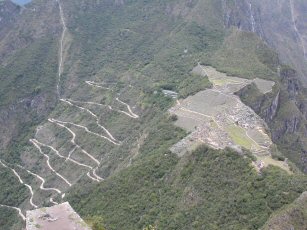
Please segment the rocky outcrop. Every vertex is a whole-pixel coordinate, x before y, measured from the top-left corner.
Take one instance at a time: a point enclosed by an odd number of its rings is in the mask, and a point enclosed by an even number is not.
[[[15,140],[19,137],[20,133],[25,131],[25,128],[40,122],[43,118],[47,116],[56,103],[55,97],[50,97],[50,95],[43,93],[45,94],[40,94],[34,95],[21,99],[15,103],[5,107],[0,108],[0,131],[3,135],[0,136],[0,149],[5,149]]]
[[[59,34],[61,29],[58,17],[58,6],[56,1],[36,1],[25,8],[13,4],[10,0],[6,0],[0,4],[0,62],[5,66],[9,57],[17,51],[30,45],[37,40],[46,37],[55,37]]]
[[[56,1],[35,1],[25,8],[16,5],[9,0],[0,1],[0,81],[4,82],[0,88],[1,92],[0,119],[0,149],[7,149],[8,145],[24,132],[32,125],[38,122],[47,115],[55,104],[55,100],[52,90],[45,91],[41,90],[33,90],[37,85],[37,89],[41,88],[39,87],[52,89],[52,85],[43,78],[52,75],[56,68],[51,56],[54,55],[54,60],[58,59],[54,50],[56,43],[44,43],[47,39],[55,38],[59,36],[61,29],[60,22],[58,16],[58,6]],[[21,53],[26,47],[33,52],[25,53],[22,57]],[[43,60],[40,64],[36,61],[37,68],[33,67],[34,60]],[[44,44],[52,44],[54,47],[48,47]],[[32,58],[33,62],[27,62],[28,58]],[[19,74],[15,71],[18,67]],[[5,99],[7,94],[8,100]],[[26,90],[21,90],[22,87]]]
[[[229,1],[223,0],[223,10],[225,27],[229,27],[234,26],[242,30],[253,32],[255,33],[266,42],[269,46],[277,51],[283,63],[287,63],[294,67],[296,70],[300,80],[307,86],[307,60],[306,55],[307,39],[307,24],[305,19],[307,15],[307,1],[277,0],[268,1],[264,0],[255,1],[251,0],[243,0]]]
[[[278,92],[274,98],[271,104],[268,109],[267,109],[265,113],[266,113],[265,120],[267,121],[271,121],[275,118],[279,104],[280,91],[278,91]]]
[[[0,1],[0,39],[5,35],[8,29],[16,20],[16,19],[21,12],[21,7],[16,5],[9,0],[4,0],[6,1]]]
[[[248,0],[234,1],[230,1],[222,0],[223,11],[224,15],[224,23],[227,28],[232,27],[230,26],[235,26],[242,30],[250,31],[256,33],[262,38],[264,34],[261,21],[261,15],[258,7],[253,4],[252,1]]]
[[[287,66],[281,66],[280,71],[279,80],[274,91],[264,95],[257,91],[256,87],[252,85],[247,86],[243,89],[236,93],[238,94],[243,102],[249,106],[266,121],[270,129],[273,142],[277,144],[279,148],[289,159],[293,161],[305,172],[307,172],[307,123],[306,116],[307,112],[306,93],[301,86],[300,80],[298,78],[295,70]]]

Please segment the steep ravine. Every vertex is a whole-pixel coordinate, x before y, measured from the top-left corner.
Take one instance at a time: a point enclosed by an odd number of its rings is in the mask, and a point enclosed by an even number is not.
[[[271,131],[273,141],[277,143],[285,155],[294,162],[305,172],[307,172],[306,155],[307,149],[306,140],[307,129],[306,110],[307,106],[305,84],[307,81],[307,63],[304,49],[305,45],[304,36],[307,32],[304,26],[304,9],[306,9],[306,4],[301,2],[289,0],[274,1],[263,1],[242,0],[238,1],[223,1],[224,22],[226,27],[235,26],[241,30],[248,31],[255,33],[272,48],[278,53],[280,65],[275,71],[279,74],[278,82],[273,93],[266,95],[259,95],[253,87],[249,86],[239,92],[240,97],[259,114],[267,123]],[[286,63],[291,65],[291,67],[281,64]]]
[[[284,66],[281,71],[280,75],[281,81],[276,86],[273,92],[266,95],[262,95],[257,90],[255,86],[251,85],[246,87],[237,93],[246,104],[248,105],[265,120],[269,127],[271,132],[272,140],[276,143],[283,154],[292,161],[303,171],[307,174],[307,148],[306,144],[307,124],[305,108],[306,102],[303,98],[305,98],[304,91],[299,86],[299,80],[296,78],[294,70]]]
[[[257,1],[253,0],[240,0],[238,1],[223,1],[224,23],[227,28],[234,26],[239,28],[239,29],[256,33],[262,39],[272,48],[276,50],[279,55],[282,62],[291,66],[296,69],[298,78],[307,86],[307,69],[306,48],[307,42],[306,38],[307,32],[306,27],[307,5],[307,1],[277,0],[270,1],[262,0]]]

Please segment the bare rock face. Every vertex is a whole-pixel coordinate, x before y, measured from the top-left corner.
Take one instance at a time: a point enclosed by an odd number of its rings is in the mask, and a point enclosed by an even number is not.
[[[26,230],[34,230],[38,229],[51,230],[91,230],[80,217],[73,209],[68,202],[61,204],[46,208],[37,209],[37,210],[28,211],[27,213],[26,224],[27,222]]]
[[[11,95],[9,99],[9,103],[2,102],[0,106],[0,133],[2,133],[0,140],[0,149],[6,149],[12,140],[20,134],[21,130],[25,130],[33,121],[37,122],[49,113],[54,104],[56,99],[51,91],[47,92],[40,91],[32,93],[30,89],[23,94],[17,93],[20,82],[14,83],[14,78],[11,69],[15,69],[22,65],[26,69],[27,61],[20,62],[25,64],[16,64],[17,67],[14,67],[14,61],[17,59],[16,54],[27,47],[36,47],[45,39],[50,39],[58,37],[61,31],[61,27],[58,15],[58,6],[56,1],[36,1],[26,7],[17,6],[9,0],[0,1],[0,66],[2,72],[0,80],[6,82],[2,85],[11,91]],[[29,76],[25,73],[20,74],[22,78],[42,78],[46,73],[42,69],[39,76],[33,76],[33,73]],[[43,53],[52,53],[53,48],[40,45],[40,49],[44,49]],[[43,60],[40,54],[36,54],[39,59]],[[6,93],[2,88],[2,94]],[[23,71],[22,66],[19,71]],[[7,71],[2,71],[7,67]],[[55,53],[54,58],[57,58]],[[28,57],[25,55],[25,59]]]
[[[223,0],[222,2],[224,14],[224,22],[226,27],[236,26],[240,29],[248,31],[254,32],[260,35],[262,38],[264,34],[261,21],[261,15],[258,7],[254,7],[256,6],[250,1],[246,0],[239,1],[235,1],[231,4],[230,1]]]
[[[267,113],[265,121],[266,120],[273,120],[275,118],[277,111],[279,103],[280,91],[276,94],[276,95],[270,106],[266,112]]]
[[[23,128],[21,124],[25,124],[32,121],[34,116],[38,119],[41,117],[47,116],[51,108],[55,104],[55,100],[50,102],[47,94],[39,94],[37,95],[28,97],[21,99],[15,103],[7,107],[0,108],[0,131],[3,135],[0,136],[0,149],[5,149],[11,142],[13,140],[18,137],[20,133],[22,128]]]
[[[4,30],[7,31],[7,27],[13,23],[21,12],[21,7],[16,5],[9,0],[5,0],[5,1],[0,2],[0,35],[5,35],[4,34]],[[1,40],[1,36],[0,37]]]
[[[307,86],[307,24],[306,18],[307,14],[307,1],[281,0],[274,0],[270,1],[262,0],[257,1],[249,0],[227,1],[223,0],[224,25],[227,27],[235,26],[242,30],[253,32],[258,34],[266,43],[277,51],[282,61],[291,65],[297,70],[300,80]]]
[[[9,0],[0,3],[0,60],[3,66],[7,64],[7,59],[18,50],[19,50],[28,46],[37,40],[47,36],[54,37],[60,33],[60,23],[58,19],[58,6],[56,1],[39,1],[24,8],[16,5]]]

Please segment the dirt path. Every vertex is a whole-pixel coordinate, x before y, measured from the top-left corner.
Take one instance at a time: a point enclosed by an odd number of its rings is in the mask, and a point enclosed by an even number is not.
[[[114,144],[115,145],[120,145],[120,144],[114,141],[108,137],[105,136],[94,132],[89,130],[86,126],[81,125],[66,121],[61,121],[53,118],[48,120],[52,121],[50,122],[55,122],[59,124],[65,125],[66,124],[74,126],[80,128],[84,130],[88,133],[96,136],[106,140]],[[76,136],[76,134],[73,135]]]
[[[78,108],[82,110],[82,111],[86,111],[88,113],[96,119],[96,122],[97,126],[104,130],[105,132],[113,141],[118,142],[110,132],[110,131],[103,126],[99,123],[99,117],[94,113],[90,110],[81,106],[80,106],[73,104],[72,100],[65,99],[61,99],[61,101],[65,102],[71,106],[77,107]]]
[[[57,90],[57,94],[60,99],[60,85],[62,72],[63,64],[63,56],[64,42],[65,34],[67,29],[64,16],[63,10],[61,5],[60,0],[56,0],[58,3],[59,7],[60,15],[62,26],[62,33],[60,43],[59,60],[58,69],[58,73]]]
[[[89,171],[88,173],[87,171],[87,174],[86,174],[90,179],[95,181],[100,182],[100,180],[91,176]]]
[[[126,103],[122,101],[118,98],[116,98],[117,101],[122,104],[126,106],[129,112],[124,111],[120,110],[115,110],[110,106],[108,106],[110,110],[112,110],[126,115],[130,117],[135,119],[139,118],[139,116],[133,112],[130,106]],[[102,86],[97,83],[90,81],[84,81],[88,84],[94,87],[105,88],[103,89],[108,89],[112,90],[112,89],[105,87]],[[93,102],[78,102],[81,103],[85,103],[89,104],[98,105],[105,107],[106,105],[101,104]]]
[[[45,144],[42,143],[37,140],[36,141],[39,145],[50,149],[59,157],[65,159],[65,161],[69,161],[79,166],[91,169],[92,169],[94,168],[90,166],[79,162],[72,159],[68,157],[66,157],[60,154],[58,150],[57,150],[53,147],[49,145]]]
[[[20,208],[15,207],[6,205],[0,204],[0,207],[3,207],[16,210],[21,218],[22,218],[23,221],[27,220],[26,219],[22,212]]]
[[[58,203],[54,201],[52,197],[49,199],[50,203],[51,203],[55,205],[58,205]]]
[[[135,119],[139,118],[139,116],[133,112],[130,106],[126,103],[122,101],[117,97],[116,100],[122,104],[126,106],[130,114],[129,115],[127,114],[129,116]]]
[[[48,191],[54,191],[58,193],[59,194],[63,193],[58,189],[56,188],[48,188],[44,187],[45,181],[45,179],[37,174],[34,173],[29,170],[28,170],[23,167],[19,165],[16,165],[20,168],[26,171],[31,175],[35,177],[41,181],[40,188],[41,190]]]
[[[50,164],[50,160],[49,156],[44,153],[37,142],[36,141],[35,139],[30,139],[30,141],[39,151],[47,160],[47,162],[46,160],[48,166],[51,171],[52,171],[60,178],[70,187],[73,185],[64,177],[55,170]]]
[[[71,141],[70,142],[79,149],[86,155],[90,158],[98,165],[100,165],[100,162],[94,157],[85,150],[78,145],[75,141],[76,135],[73,131],[62,123],[57,121],[58,120],[52,119],[48,119],[49,122],[50,120],[50,122],[55,124],[65,129],[69,132],[71,133],[72,137]]]
[[[109,87],[101,86],[102,85],[92,81],[85,81],[85,83],[91,86],[100,88],[110,90],[110,88]]]
[[[16,170],[10,167],[5,164],[0,160],[1,165],[6,168],[10,169],[13,173],[18,179],[19,183],[25,186],[29,189],[30,195],[31,193],[30,201],[29,201],[32,207],[37,208],[39,207],[33,203],[33,200],[34,194],[33,190],[31,186],[25,183],[24,182],[21,178],[19,174],[16,171]]]
[[[97,175],[96,170],[99,168],[97,167],[93,170],[93,174],[97,179],[101,181],[104,180],[103,178]]]

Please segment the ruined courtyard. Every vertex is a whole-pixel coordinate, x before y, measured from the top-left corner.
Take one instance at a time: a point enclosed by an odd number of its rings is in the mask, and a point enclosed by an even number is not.
[[[207,76],[213,85],[212,88],[200,92],[183,100],[177,100],[177,104],[169,110],[170,113],[176,115],[178,118],[175,124],[180,127],[188,131],[189,135],[173,146],[170,150],[180,156],[184,155],[188,151],[192,150],[201,143],[203,143],[215,149],[223,149],[227,147],[233,148],[240,152],[243,148],[252,152],[260,161],[257,165],[264,167],[269,164],[273,164],[281,167],[287,170],[289,168],[283,163],[272,160],[270,151],[273,144],[270,137],[266,131],[267,127],[266,123],[249,107],[244,104],[234,93],[253,82],[258,87],[259,91],[265,94],[271,91],[275,82],[258,79],[248,80],[243,78],[233,77],[217,71],[212,67],[199,65],[193,69],[193,73],[203,76]],[[265,159],[271,159],[267,162]]]

